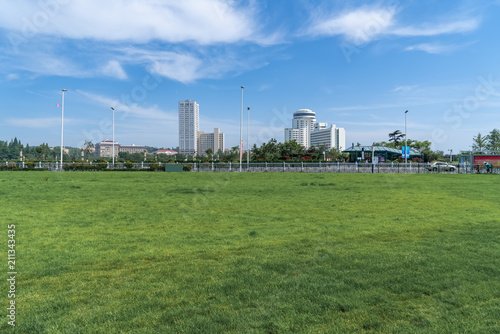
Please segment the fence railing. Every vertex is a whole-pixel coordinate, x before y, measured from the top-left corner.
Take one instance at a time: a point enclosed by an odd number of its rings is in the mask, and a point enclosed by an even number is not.
[[[468,163],[457,164],[453,164],[455,170],[447,170],[443,169],[431,170],[428,163],[416,163],[412,162],[404,163],[381,163],[377,164],[365,163],[315,162],[308,162],[250,163],[245,162],[241,164],[228,162],[229,163],[182,163],[182,165],[187,165],[192,167],[191,171],[198,172],[300,172],[318,172],[341,173],[477,173],[477,169]],[[37,162],[32,165],[35,169],[44,168],[53,171],[61,170],[61,166],[59,162]],[[1,162],[0,166],[15,166],[18,168],[28,168],[29,165],[23,162]],[[133,163],[132,169],[139,169],[150,170],[150,163],[142,162],[140,163]],[[107,168],[122,169],[126,169],[125,163],[107,163]],[[98,163],[83,163],[87,165],[98,165]],[[493,169],[493,173],[499,173],[498,169]],[[64,162],[65,166],[74,162]],[[161,166],[166,163],[155,163]]]
[[[324,172],[355,173],[474,173],[477,171],[472,169],[470,164],[453,164],[454,170],[439,169],[435,170],[429,169],[430,165],[426,163],[381,163],[377,164],[365,163],[316,162],[314,163],[300,162],[283,162],[281,163],[242,163],[241,168],[239,163],[191,163],[187,165],[192,166],[192,170],[198,172],[228,172],[226,171],[243,172]]]

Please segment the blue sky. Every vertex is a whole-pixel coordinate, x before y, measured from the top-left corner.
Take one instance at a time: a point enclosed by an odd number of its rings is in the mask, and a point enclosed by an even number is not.
[[[35,145],[46,142],[53,146],[59,146],[61,126],[61,89],[66,88],[64,134],[66,146],[82,146],[85,140],[97,141],[112,137],[111,106],[116,109],[115,132],[118,143],[167,147],[178,146],[177,104],[179,100],[192,99],[200,104],[200,131],[211,131],[218,126],[226,135],[226,147],[236,146],[239,142],[241,85],[244,85],[244,138],[246,142],[246,107],[250,106],[250,144],[259,144],[273,138],[283,141],[284,127],[290,127],[293,112],[304,107],[315,111],[318,121],[332,123],[345,128],[347,145],[359,142],[364,145],[388,139],[388,133],[398,129],[404,132],[404,111],[408,108],[407,130],[409,139],[431,140],[434,149],[456,152],[469,149],[474,135],[500,128],[500,45],[498,37],[500,10],[500,1],[420,1],[220,0],[109,0],[104,2],[95,0],[0,0],[0,140],[9,140],[16,136],[26,144]]]

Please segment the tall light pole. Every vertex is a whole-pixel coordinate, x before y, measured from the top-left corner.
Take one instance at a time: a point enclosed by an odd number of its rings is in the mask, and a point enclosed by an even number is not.
[[[247,115],[248,119],[247,122],[247,170],[249,166],[249,156],[250,152],[249,147],[249,117],[250,107],[247,107]]]
[[[62,109],[61,128],[61,135],[60,160],[60,164],[61,172],[63,169],[63,139],[64,121],[64,93],[68,90],[66,89],[62,89]]]
[[[112,114],[112,141],[113,139],[112,148],[112,164],[113,168],[115,164],[115,130],[114,119],[115,121],[114,113],[115,109],[112,107],[111,106]]]
[[[453,153],[452,149],[449,149],[450,153],[450,163],[452,163],[452,151]]]
[[[240,173],[242,170],[242,152],[243,146],[242,131],[242,127],[243,109],[243,89],[246,87],[242,86],[241,87],[241,105],[240,124],[240,148],[239,168]]]
[[[408,110],[406,110],[405,113],[405,151],[405,168],[407,164],[407,161],[408,155],[409,153],[409,149],[407,147],[407,116]]]

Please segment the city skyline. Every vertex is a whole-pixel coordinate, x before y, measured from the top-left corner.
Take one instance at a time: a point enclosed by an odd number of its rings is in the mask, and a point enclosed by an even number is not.
[[[227,147],[239,146],[240,86],[244,85],[244,148],[246,148],[246,111],[250,107],[250,147],[273,138],[284,142],[283,128],[288,127],[294,111],[307,108],[322,115],[320,120],[346,128],[346,146],[359,142],[364,145],[388,140],[388,134],[396,130],[404,131],[406,109],[408,139],[431,140],[433,150],[469,150],[474,136],[500,127],[500,71],[496,60],[500,47],[496,38],[500,1],[415,2],[383,1],[245,1],[237,2],[222,0],[200,1],[122,1],[119,6],[89,0],[85,2],[55,0],[36,2],[21,0],[14,3],[0,0],[3,9],[0,15],[0,96],[3,102],[0,108],[0,141],[16,137],[25,144],[59,146],[61,133],[61,89],[65,89],[64,146],[82,147],[85,140],[96,142],[113,137],[111,107],[115,108],[115,141],[159,147],[179,147],[177,102],[188,99],[197,101],[201,107],[200,122],[205,129],[222,128]]]

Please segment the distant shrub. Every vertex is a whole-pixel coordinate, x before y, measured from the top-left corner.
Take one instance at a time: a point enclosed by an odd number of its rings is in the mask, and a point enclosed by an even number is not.
[[[99,170],[103,170],[107,168],[108,167],[108,163],[106,162],[99,162],[98,167]]]
[[[157,171],[164,170],[164,166],[162,166],[158,163],[150,163],[150,165],[149,166],[151,171]]]
[[[34,169],[35,164],[33,163],[35,162],[26,162],[25,164],[25,168],[30,169]]]
[[[129,161],[128,161],[124,163],[124,166],[128,169],[134,168],[133,167],[133,163]]]
[[[183,165],[183,171],[190,171],[192,170],[192,166],[190,165]]]
[[[10,164],[8,165],[0,165],[0,171],[7,171],[18,170],[18,166],[14,164]]]
[[[73,163],[71,164],[65,165],[63,166],[63,170],[68,171],[95,171],[104,169],[108,166],[105,162],[103,167],[101,164],[103,164],[102,163],[90,165],[91,164]]]

